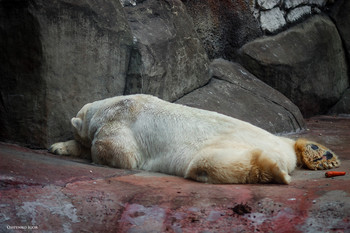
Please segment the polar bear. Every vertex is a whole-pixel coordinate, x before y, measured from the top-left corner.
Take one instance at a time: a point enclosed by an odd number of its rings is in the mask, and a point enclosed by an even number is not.
[[[71,121],[74,131],[75,140],[56,143],[51,146],[49,151],[55,154],[88,157],[95,163],[126,169],[139,169],[170,174],[208,183],[276,183],[289,184],[291,180],[290,174],[297,165],[306,167],[310,169],[326,169],[339,166],[340,162],[335,154],[323,146],[303,139],[295,141],[287,138],[274,135],[260,128],[243,121],[214,112],[189,107],[164,101],[154,96],[140,94],[136,95],[119,96],[86,104]]]

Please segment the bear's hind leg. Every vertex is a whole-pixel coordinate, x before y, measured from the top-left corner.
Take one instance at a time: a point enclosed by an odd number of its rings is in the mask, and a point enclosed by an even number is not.
[[[185,178],[188,178],[202,182],[211,183],[269,183],[273,182],[285,184],[290,184],[291,179],[287,172],[281,170],[277,163],[259,150],[255,150],[244,153],[240,155],[233,150],[225,151],[219,149],[214,153],[197,155],[190,165],[186,173]],[[231,151],[230,155],[226,154]],[[215,152],[212,149],[211,152]]]
[[[291,178],[286,171],[284,171],[278,166],[277,162],[274,161],[265,154],[260,151],[261,150],[257,150],[252,152],[251,164],[251,168],[248,179],[250,184],[251,183],[269,183],[274,182],[284,184],[289,184],[291,180]]]

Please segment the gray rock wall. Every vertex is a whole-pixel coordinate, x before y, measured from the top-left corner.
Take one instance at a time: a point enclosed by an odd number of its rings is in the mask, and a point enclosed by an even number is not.
[[[344,93],[343,95],[337,103],[330,109],[328,113],[330,114],[341,115],[349,115],[350,113],[350,89],[347,89]]]
[[[313,115],[325,113],[333,105],[337,102],[349,85],[346,61],[341,39],[339,35],[336,27],[333,23],[327,16],[315,15],[304,22],[274,36],[260,38],[243,46],[241,50],[241,62],[247,69],[266,83],[280,91],[294,102],[301,110],[304,116],[308,117]]]
[[[48,1],[44,0],[28,1],[10,1],[4,0],[0,2],[1,46],[4,53],[0,53],[1,65],[0,75],[2,83],[0,89],[1,97],[0,138],[33,146],[46,146],[53,142],[71,136],[69,119],[86,103],[94,100],[123,94],[132,41],[132,36],[119,1],[98,1],[90,0],[74,1],[66,0]]]
[[[251,9],[254,13],[254,15],[260,23],[262,30],[267,34],[272,34],[278,32],[299,21],[313,14],[317,14],[321,12],[325,8],[328,3],[334,1],[322,0],[258,0],[256,1],[251,1],[250,4]]]
[[[178,0],[169,1],[157,0],[152,1],[144,1],[141,3],[128,4],[124,9],[133,35],[133,46],[129,68],[127,74],[127,81],[125,94],[130,94],[141,93],[154,95],[169,101],[173,101],[193,90],[205,84],[209,81],[209,75],[208,70],[209,62],[207,54],[204,49],[194,30],[192,22],[186,11],[185,6]]]
[[[237,51],[245,44],[265,34],[269,35],[278,33],[315,14],[319,14],[323,11],[327,11],[334,1],[322,0],[262,0],[250,1],[240,0],[236,1],[228,0],[221,1],[207,0],[181,0],[187,8],[187,11],[193,20],[195,29],[210,59],[223,58],[228,60],[237,61]]]
[[[178,103],[207,110],[214,111],[233,117],[249,122],[257,126],[274,133],[293,132],[303,129],[304,125],[304,120],[298,108],[290,100],[280,93],[258,79],[243,67],[237,63],[233,63],[222,59],[215,59],[210,66],[211,76],[212,78],[209,84],[188,94],[175,102]]]
[[[15,3],[2,1],[0,7],[0,20],[1,24],[0,31],[0,93],[0,135],[1,139],[25,142],[29,144],[33,143],[37,145],[45,139],[46,130],[42,126],[45,122],[47,111],[45,103],[46,93],[45,91],[46,87],[45,80],[41,75],[43,67],[44,53],[40,36],[39,24],[38,19],[29,12],[27,3],[17,2]]]
[[[350,32],[349,28],[350,22],[350,13],[349,15],[350,9],[350,1],[342,0],[338,0],[335,4],[331,11],[330,15],[334,22],[342,39],[345,50],[348,60],[350,59]]]
[[[330,15],[334,22],[337,28],[343,43],[343,47],[347,60],[348,67],[349,67],[350,57],[350,13],[349,15],[350,9],[350,1],[343,0],[339,0],[335,2],[335,3],[330,12]],[[346,91],[334,107],[330,111],[331,114],[350,114],[350,92],[348,88]],[[348,68],[348,74],[350,71]]]
[[[45,147],[56,141],[66,140],[72,137],[69,120],[85,103],[117,95],[139,93],[152,94],[167,100],[219,112],[245,120],[275,133],[300,130],[304,124],[299,108],[305,116],[330,112],[334,114],[347,113],[350,105],[348,95],[349,34],[350,34],[349,1],[336,0],[334,4],[325,0],[299,0],[295,1],[279,0],[236,1],[192,0],[113,0],[109,1],[85,0],[56,0],[52,1],[36,0],[0,0],[0,80],[0,140],[14,142],[35,147]],[[241,65],[220,59],[209,62],[216,57],[241,63]],[[330,12],[331,20],[321,12]]]
[[[234,1],[230,0],[183,0],[189,14],[193,20],[195,29],[210,59],[219,58],[223,58],[229,60],[236,60],[238,49],[246,43],[263,35],[258,20],[253,16],[248,2],[243,0]]]
[[[0,129],[0,140],[15,142],[36,147],[45,147],[56,141],[60,141],[72,137],[70,120],[84,104],[100,99],[123,94],[144,93],[158,96],[166,100],[173,101],[191,91],[207,83],[209,79],[209,61],[207,55],[195,33],[182,1],[123,1],[123,6],[119,0],[106,1],[84,0],[79,1],[67,0],[46,1],[42,0],[25,1],[21,0],[0,0],[1,19],[0,24],[1,33],[0,37],[2,52],[0,58],[2,62],[0,73],[1,80]]]

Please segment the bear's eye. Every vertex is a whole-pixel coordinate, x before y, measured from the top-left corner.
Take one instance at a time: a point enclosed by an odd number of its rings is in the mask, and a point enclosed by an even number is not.
[[[311,144],[311,148],[314,150],[318,150],[319,148],[317,145]]]

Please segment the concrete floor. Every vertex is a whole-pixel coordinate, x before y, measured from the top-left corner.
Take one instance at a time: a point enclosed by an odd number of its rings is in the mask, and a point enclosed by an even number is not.
[[[53,155],[45,151],[33,150],[0,142],[0,232],[74,232],[224,232],[350,232],[350,175],[332,178],[325,178],[325,171],[313,171],[298,169],[291,174],[293,179],[291,185],[217,185],[205,184],[167,175],[140,171],[130,171],[92,165],[88,161]],[[288,135],[293,138],[302,137],[314,140],[327,146],[337,153],[342,161],[341,167],[333,170],[350,172],[350,117],[331,117],[323,116],[307,120],[307,130],[297,135]]]

